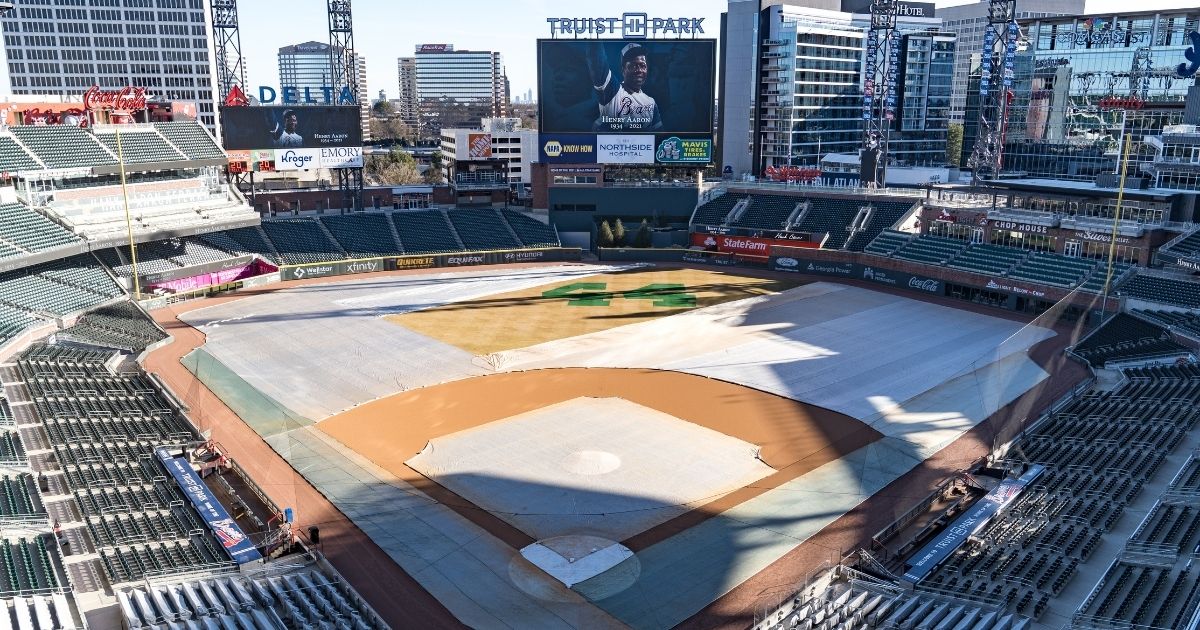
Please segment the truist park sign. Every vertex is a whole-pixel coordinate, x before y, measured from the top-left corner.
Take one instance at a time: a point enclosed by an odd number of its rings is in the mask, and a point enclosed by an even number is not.
[[[566,35],[609,36],[628,39],[644,39],[667,35],[675,36],[704,34],[703,24],[704,18],[673,17],[669,18],[650,17],[645,13],[625,13],[620,17],[558,18],[545,18],[550,27],[551,37]]]

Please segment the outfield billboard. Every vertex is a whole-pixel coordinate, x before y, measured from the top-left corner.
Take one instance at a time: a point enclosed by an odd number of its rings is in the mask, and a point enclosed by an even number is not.
[[[604,40],[543,40],[538,41],[539,130],[544,133],[663,134],[712,136],[713,118],[716,41],[711,39],[665,40],[624,39]]]
[[[223,145],[226,150],[265,149],[319,149],[362,146],[361,111],[357,106],[261,106],[257,107],[221,107]]]

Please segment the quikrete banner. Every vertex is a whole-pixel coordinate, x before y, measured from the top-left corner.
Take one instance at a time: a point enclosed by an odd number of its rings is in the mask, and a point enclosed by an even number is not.
[[[240,564],[261,559],[261,555],[251,541],[200,478],[185,458],[171,456],[166,448],[158,448],[156,452],[156,456],[179,485],[201,518],[216,537],[233,560]]]
[[[420,255],[342,261],[280,267],[281,280],[290,281],[383,271],[391,271],[407,269],[426,269],[512,263],[577,261],[581,259],[581,250],[577,248],[547,248],[543,249],[516,250]]]

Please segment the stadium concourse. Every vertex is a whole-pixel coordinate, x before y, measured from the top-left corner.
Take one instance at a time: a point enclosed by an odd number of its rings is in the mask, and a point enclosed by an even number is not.
[[[903,478],[1028,391],[1041,396],[1049,376],[1029,349],[1064,346],[1067,333],[886,292],[838,284],[777,279],[765,274],[637,265],[541,265],[523,268],[365,276],[343,281],[317,280],[239,299],[217,298],[171,313],[201,333],[205,344],[182,359],[192,373],[455,616],[469,626],[674,627],[772,566],[874,494]],[[932,322],[896,339],[894,322]],[[899,507],[879,498],[882,513],[894,516]],[[539,338],[510,324],[529,321]],[[853,542],[823,555],[834,562]]]

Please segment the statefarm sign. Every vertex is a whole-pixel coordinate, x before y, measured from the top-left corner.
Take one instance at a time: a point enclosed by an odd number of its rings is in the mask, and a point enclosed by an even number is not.
[[[815,242],[740,236],[697,233],[693,233],[691,237],[691,245],[703,247],[707,250],[764,258],[769,257],[771,246],[780,246],[814,248],[819,248],[820,244]]]
[[[134,111],[145,109],[147,104],[146,88],[142,87],[127,86],[119,90],[101,90],[99,86],[94,85],[85,92],[83,99],[84,109],[89,111],[102,110]]]

